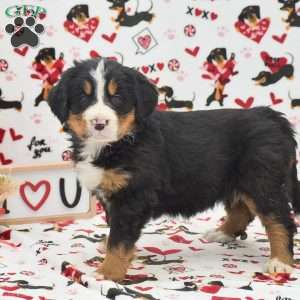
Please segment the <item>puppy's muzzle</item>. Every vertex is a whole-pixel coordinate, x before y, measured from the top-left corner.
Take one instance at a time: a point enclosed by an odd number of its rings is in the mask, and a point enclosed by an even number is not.
[[[100,131],[101,131],[109,124],[109,120],[99,119],[97,118],[92,120],[92,124],[95,130]]]

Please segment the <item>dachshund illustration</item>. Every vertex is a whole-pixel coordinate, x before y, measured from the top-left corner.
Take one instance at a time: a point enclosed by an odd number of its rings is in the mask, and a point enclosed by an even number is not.
[[[21,99],[20,100],[6,101],[2,96],[2,91],[0,88],[0,109],[16,109],[17,111],[21,111],[22,107],[22,102],[24,99],[24,94],[22,91],[21,95]]]
[[[261,58],[262,58],[265,64],[270,70],[271,71],[262,71],[255,77],[251,79],[256,82],[257,85],[266,86],[277,83],[280,80],[285,77],[288,79],[293,79],[294,72],[293,61],[294,63],[294,58],[292,54],[288,53],[291,57],[291,61],[289,64],[285,57],[277,57],[275,58],[270,56],[267,52],[263,51],[261,54]]]

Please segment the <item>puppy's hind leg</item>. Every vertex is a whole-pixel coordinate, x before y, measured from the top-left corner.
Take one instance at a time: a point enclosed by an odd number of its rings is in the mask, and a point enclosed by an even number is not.
[[[283,192],[278,191],[278,193],[273,194],[272,204],[268,212],[255,205],[255,203],[262,203],[263,199],[259,202],[248,199],[245,202],[252,212],[257,214],[266,231],[270,244],[271,253],[269,261],[267,262],[265,270],[270,273],[291,273],[293,269],[292,267],[293,261],[293,237],[296,230],[295,224],[290,215],[290,210],[288,202]],[[276,200],[274,195],[278,195]]]
[[[219,228],[211,230],[205,233],[204,237],[207,241],[212,242],[229,242],[234,240],[238,236],[242,235],[245,231],[249,223],[254,219],[253,215],[245,204],[239,199],[235,199],[231,204],[228,203],[225,208],[227,212],[227,215],[225,221]]]

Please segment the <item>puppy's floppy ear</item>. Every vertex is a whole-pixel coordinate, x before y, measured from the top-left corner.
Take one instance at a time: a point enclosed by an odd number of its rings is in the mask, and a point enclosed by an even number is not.
[[[150,83],[148,79],[141,74],[136,71],[134,72],[137,72],[135,83],[135,90],[137,99],[136,106],[136,113],[137,119],[142,121],[144,120],[154,111],[158,101],[158,92],[155,86],[151,83]]]
[[[68,102],[66,88],[62,81],[61,80],[58,84],[51,89],[47,100],[50,107],[55,116],[59,119],[62,124],[67,120],[68,116],[68,109],[67,104]]]

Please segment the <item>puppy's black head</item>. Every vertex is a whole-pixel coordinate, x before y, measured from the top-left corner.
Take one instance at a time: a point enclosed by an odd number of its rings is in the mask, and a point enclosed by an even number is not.
[[[216,48],[212,50],[208,56],[207,59],[208,62],[211,63],[214,61],[216,61],[218,63],[224,61],[222,60],[227,60],[227,53],[226,48]]]
[[[77,5],[71,8],[71,9],[67,15],[67,20],[72,21],[73,19],[74,18],[78,20],[79,21],[84,20],[87,18],[89,18],[89,12],[88,5],[84,5],[86,4],[82,5]]]
[[[53,47],[49,48],[44,48],[40,50],[39,50],[38,54],[35,58],[36,61],[49,61],[54,60],[56,56],[55,53],[55,48],[51,48]]]
[[[238,18],[239,20],[239,21],[243,22],[246,20],[248,20],[250,22],[252,22],[257,19],[260,19],[260,7],[256,5],[252,5],[254,6],[248,6],[243,9]]]
[[[89,138],[100,140],[112,141],[117,140],[129,132],[135,127],[143,122],[154,110],[156,106],[158,98],[158,94],[156,88],[141,74],[133,69],[124,66],[114,61],[97,58],[77,63],[71,68],[64,72],[60,81],[51,91],[49,97],[49,104],[53,112],[63,124],[68,127],[72,133],[83,139]]]

